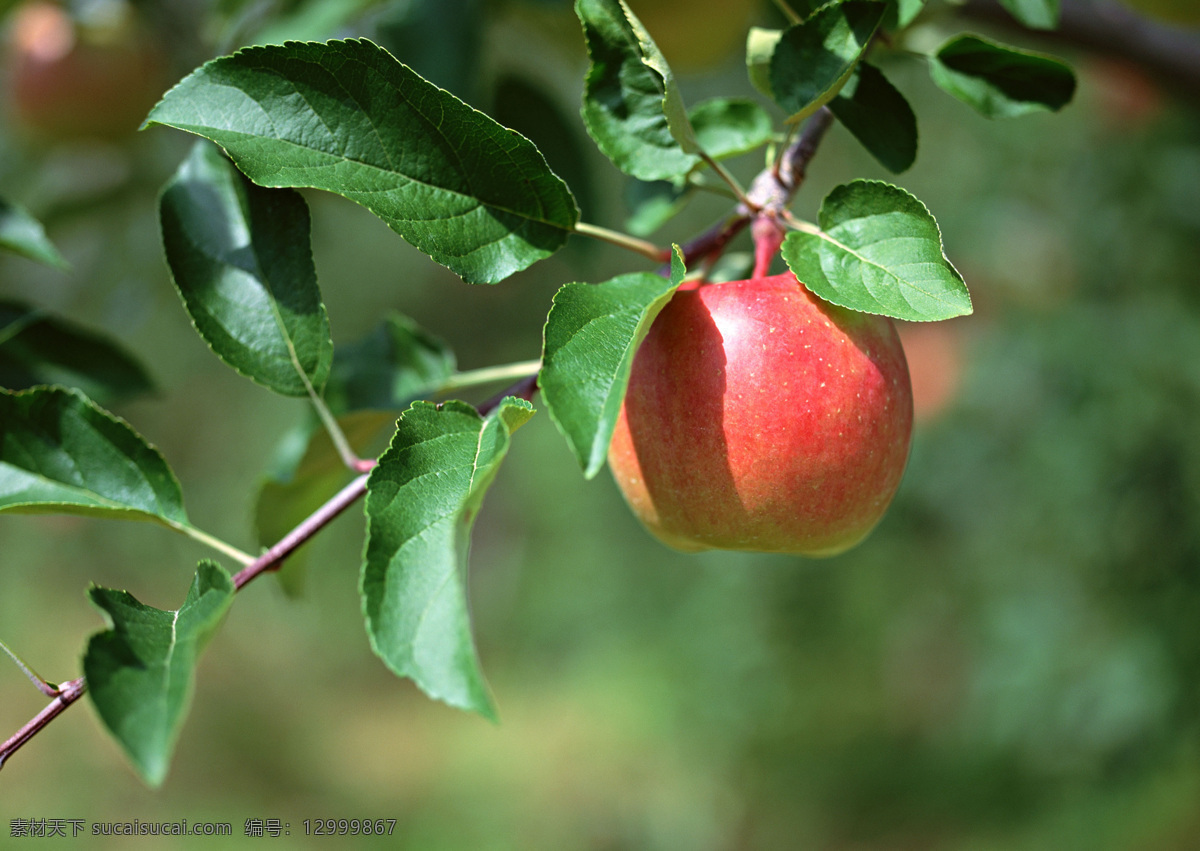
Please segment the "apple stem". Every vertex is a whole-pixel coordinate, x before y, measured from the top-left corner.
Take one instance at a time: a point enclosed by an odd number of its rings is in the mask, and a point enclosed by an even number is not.
[[[752,226],[752,235],[755,246],[755,263],[751,278],[756,279],[766,277],[769,273],[770,265],[780,250],[785,234],[775,215],[764,213],[756,217]]]

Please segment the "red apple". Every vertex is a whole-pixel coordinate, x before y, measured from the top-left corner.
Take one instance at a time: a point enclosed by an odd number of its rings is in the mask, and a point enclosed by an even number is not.
[[[890,319],[839,308],[812,295],[790,272],[782,275],[681,289],[658,316],[635,356],[629,387],[610,448],[609,463],[618,485],[634,512],[653,534],[672,547],[691,552],[711,548],[795,553],[812,556],[833,555],[856,545],[878,523],[899,485],[909,452],[913,412],[910,380],[900,340]]]

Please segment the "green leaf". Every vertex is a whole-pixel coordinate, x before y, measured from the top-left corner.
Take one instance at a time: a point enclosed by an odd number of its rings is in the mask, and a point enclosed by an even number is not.
[[[166,256],[175,284],[196,329],[217,356],[241,374],[274,391],[289,396],[319,395],[328,376],[333,354],[327,314],[321,300],[309,243],[310,223],[307,204],[295,190],[263,189],[246,180],[212,144],[199,141],[164,189],[159,204]]]
[[[103,403],[151,392],[153,384],[140,363],[113,341],[70,322],[51,316],[43,311],[15,301],[0,300],[0,387],[17,391],[44,384],[61,384],[81,389],[87,396]]]
[[[601,284],[568,283],[557,292],[545,326],[543,364],[538,380],[545,404],[559,431],[563,434],[588,478],[593,477],[604,465],[612,435],[624,399],[636,350],[655,318],[675,292],[683,278],[683,265],[677,249],[672,258],[671,280],[649,273],[624,274]]]
[[[1019,22],[1028,27],[1035,29],[1052,30],[1058,26],[1060,15],[1060,0],[1000,0],[1001,5],[1005,7]]]
[[[700,103],[689,113],[699,147],[712,158],[718,160],[747,153],[769,142],[774,134],[771,118],[759,104],[754,101],[718,98]]]
[[[321,506],[355,475],[348,469],[326,430],[306,422],[288,434],[271,471],[260,483],[255,502],[255,525],[258,543],[265,548],[275,544]],[[353,449],[359,453],[380,439],[385,429],[395,423],[394,414],[377,411],[356,411],[338,418],[338,424]],[[288,596],[300,596],[305,582],[309,548],[302,547],[292,553],[275,574]]]
[[[893,32],[907,28],[916,18],[925,7],[927,0],[889,0],[888,7],[882,25],[884,29]]]
[[[582,24],[591,63],[585,81],[582,117],[588,132],[601,150],[622,172],[643,180],[669,179],[685,174],[699,162],[698,150],[686,110],[670,69],[648,33],[622,0],[576,0],[575,9]]]
[[[510,435],[534,413],[530,403],[509,397],[490,416],[482,417],[468,404],[454,400],[441,405],[418,401],[400,417],[393,441],[369,476],[366,506],[368,526],[361,586],[366,625],[373,649],[396,674],[410,678],[431,697],[494,719],[496,714],[473,645],[467,599],[466,566],[470,532],[486,491],[508,449]]]
[[[771,56],[769,74],[770,89],[775,100],[793,122],[806,118],[834,97],[849,78],[883,19],[886,4],[872,0],[847,0],[821,7],[808,19],[785,30]]]
[[[944,256],[938,225],[923,203],[904,190],[880,181],[857,180],[835,188],[824,200],[819,216],[822,233],[792,232],[785,238],[782,254],[789,267],[813,293],[832,303],[855,310],[915,321],[933,321],[971,313],[970,297],[960,275]]]
[[[163,611],[143,604],[126,592],[92,586],[88,593],[93,604],[105,614],[111,628],[90,638],[83,661],[89,696],[103,722],[123,748],[143,781],[155,788],[165,779],[172,753],[191,701],[198,657],[224,618],[235,593],[231,577],[216,562],[201,561],[182,607],[176,611]]]
[[[0,512],[81,514],[156,521],[176,529],[187,525],[179,483],[159,452],[123,421],[106,412],[77,391],[56,387],[42,387],[20,392],[0,391]]]
[[[877,68],[865,62],[860,64],[852,78],[828,105],[838,119],[884,167],[895,173],[900,173],[910,168],[916,158],[918,142],[916,117],[906,99]]]
[[[427,396],[440,389],[456,370],[455,356],[445,342],[420,328],[409,318],[393,312],[365,337],[355,342],[339,346],[335,354],[332,373],[324,398],[335,413],[363,410],[403,410],[415,399]]]
[[[572,196],[532,143],[425,80],[376,45],[364,39],[249,48],[205,64],[168,92],[146,120],[192,132],[217,142],[251,180],[262,186],[324,189],[341,195],[366,207],[417,248],[472,283],[495,283],[560,249],[579,216]]]
[[[1065,64],[1046,55],[1020,50],[972,35],[961,35],[945,43],[929,61],[931,77],[939,87],[989,118],[1007,118],[1042,111],[1058,111],[1072,99],[1076,84],[1074,72]]]
[[[41,263],[61,269],[68,269],[69,265],[46,235],[42,224],[23,208],[0,197],[0,248]]]
[[[770,74],[771,60],[775,50],[783,34],[781,30],[752,27],[747,36],[747,70],[752,85],[763,95],[770,98],[774,97],[771,85]]]

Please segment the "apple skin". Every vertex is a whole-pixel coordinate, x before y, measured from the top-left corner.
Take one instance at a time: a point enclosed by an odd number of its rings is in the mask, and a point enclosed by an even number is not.
[[[913,414],[911,383],[900,339],[889,318],[841,309],[812,295],[791,273],[755,279],[680,289],[655,320],[635,356],[629,386],[610,447],[609,466],[631,509],[653,535],[678,550],[695,551],[712,548],[829,556],[860,543],[881,518],[899,485],[909,452]]]

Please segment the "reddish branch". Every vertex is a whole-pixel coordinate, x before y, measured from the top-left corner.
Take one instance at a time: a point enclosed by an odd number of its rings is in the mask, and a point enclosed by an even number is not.
[[[746,194],[748,204],[739,204],[733,215],[681,246],[685,263],[689,268],[701,261],[713,262],[736,236],[749,225],[754,224],[753,232],[757,255],[774,255],[783,231],[778,221],[804,180],[808,166],[833,121],[833,114],[823,106],[809,119],[800,135],[791,142],[773,167],[765,169],[753,180]],[[756,269],[763,262],[763,256],[756,258]]]

